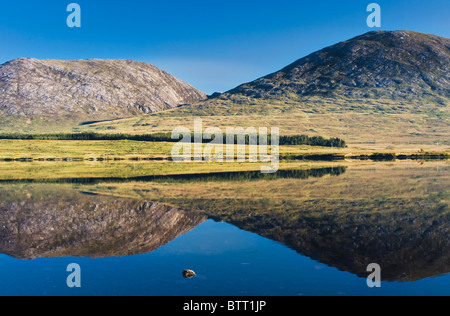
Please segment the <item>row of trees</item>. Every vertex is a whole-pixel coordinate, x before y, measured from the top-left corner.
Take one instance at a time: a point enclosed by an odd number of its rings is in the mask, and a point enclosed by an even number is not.
[[[146,141],[151,142],[179,142],[179,139],[172,139],[172,135],[168,133],[142,134],[143,135],[121,134],[86,133],[59,133],[57,134],[0,134],[0,139],[19,140],[88,140],[92,141],[97,140],[109,140],[113,141],[118,140]],[[330,147],[346,147],[346,143],[344,140],[337,138],[333,138],[327,139],[320,136],[296,135],[292,136],[279,136],[279,145],[304,145]],[[249,135],[245,135],[245,143],[248,145],[250,141]],[[271,143],[271,136],[267,135],[267,142],[269,146]],[[224,137],[223,143],[227,143],[226,135]],[[235,135],[235,144],[237,141],[239,136]],[[194,134],[192,134],[192,141],[194,138]]]
[[[314,146],[333,147],[344,148],[347,146],[345,141],[339,138],[333,138],[327,139],[320,136],[313,136],[311,137],[307,135],[298,135],[294,136],[280,136],[280,145],[307,145]]]

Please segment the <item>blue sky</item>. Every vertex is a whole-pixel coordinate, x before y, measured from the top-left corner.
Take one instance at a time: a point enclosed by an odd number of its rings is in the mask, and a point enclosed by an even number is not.
[[[225,0],[156,1],[150,0],[39,0],[2,1],[0,9],[0,63],[20,57],[31,57],[41,59],[59,59],[114,58],[138,60],[154,64],[207,93],[229,90],[242,83],[250,81],[278,70],[300,58],[325,47],[375,29],[367,26],[367,4],[377,2],[382,8],[382,30],[410,30],[450,37],[450,1],[446,0],[371,0],[318,0],[314,1],[292,0]],[[67,15],[66,8],[70,2],[77,2],[81,7],[82,28],[69,28],[66,24]]]

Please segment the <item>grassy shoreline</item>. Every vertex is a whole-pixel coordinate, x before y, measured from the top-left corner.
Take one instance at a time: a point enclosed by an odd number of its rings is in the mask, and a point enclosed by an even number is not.
[[[172,153],[171,153],[174,143],[166,142],[154,142],[123,140],[0,140],[0,161],[7,162],[61,161],[66,162],[99,161],[171,161]],[[383,148],[359,147],[351,146],[344,148],[337,148],[303,145],[280,145],[279,150],[281,160],[295,160],[330,161],[345,160],[349,159],[383,161],[412,159],[435,160],[448,159],[450,155],[448,147],[440,148],[427,147],[418,149],[408,148]],[[245,152],[247,158],[250,146],[241,147],[235,146],[235,152]],[[224,144],[223,154],[226,148]],[[208,145],[204,142],[203,146]]]
[[[405,160],[446,160],[450,159],[450,155],[443,153],[429,153],[428,152],[421,154],[404,154],[382,153],[376,153],[369,155],[352,155],[330,154],[318,154],[296,155],[290,155],[280,156],[280,160],[295,161],[301,160],[304,161],[333,161],[356,160],[386,161]],[[126,158],[120,157],[108,158],[110,157],[102,158],[88,158],[77,157],[73,158],[0,158],[0,162],[76,162],[95,161],[99,162],[118,161],[149,161],[147,162],[163,161],[170,162],[174,160],[170,157],[132,157]],[[203,157],[203,161],[207,162],[207,160]]]

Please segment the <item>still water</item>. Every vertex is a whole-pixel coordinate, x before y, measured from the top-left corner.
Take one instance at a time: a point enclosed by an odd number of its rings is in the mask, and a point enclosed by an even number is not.
[[[70,181],[63,179],[38,183],[34,181],[5,181],[0,183],[0,295],[131,295],[228,296],[367,295],[450,295],[450,167],[446,162],[438,164],[401,163],[362,165],[282,172],[276,177],[265,177],[250,173],[229,174],[165,179],[106,179]],[[366,266],[375,262],[381,266],[381,288],[368,288]],[[81,268],[81,288],[69,288],[66,283],[69,273],[65,270],[70,263],[77,263]],[[183,269],[192,269],[198,275],[191,279],[182,278]]]

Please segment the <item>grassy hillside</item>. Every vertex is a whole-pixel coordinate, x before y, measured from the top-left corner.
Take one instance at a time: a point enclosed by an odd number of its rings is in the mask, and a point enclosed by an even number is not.
[[[227,127],[280,127],[280,135],[291,135],[306,134],[310,136],[336,137],[344,139],[350,146],[359,144],[372,145],[392,146],[412,144],[423,145],[430,145],[438,143],[450,146],[450,112],[447,107],[438,112],[421,112],[401,111],[397,113],[383,111],[372,109],[354,109],[340,110],[331,104],[326,104],[320,107],[307,106],[302,103],[295,105],[298,107],[287,110],[281,110],[269,102],[259,100],[265,105],[254,106],[260,109],[266,108],[265,112],[251,111],[241,112],[242,108],[248,107],[229,101],[223,108],[217,107],[204,108],[199,105],[188,106],[156,114],[74,127],[73,132],[127,133],[145,134],[151,132],[170,132],[178,126],[184,126],[193,130],[194,118],[198,117],[202,118],[204,127],[220,127],[223,131]]]

